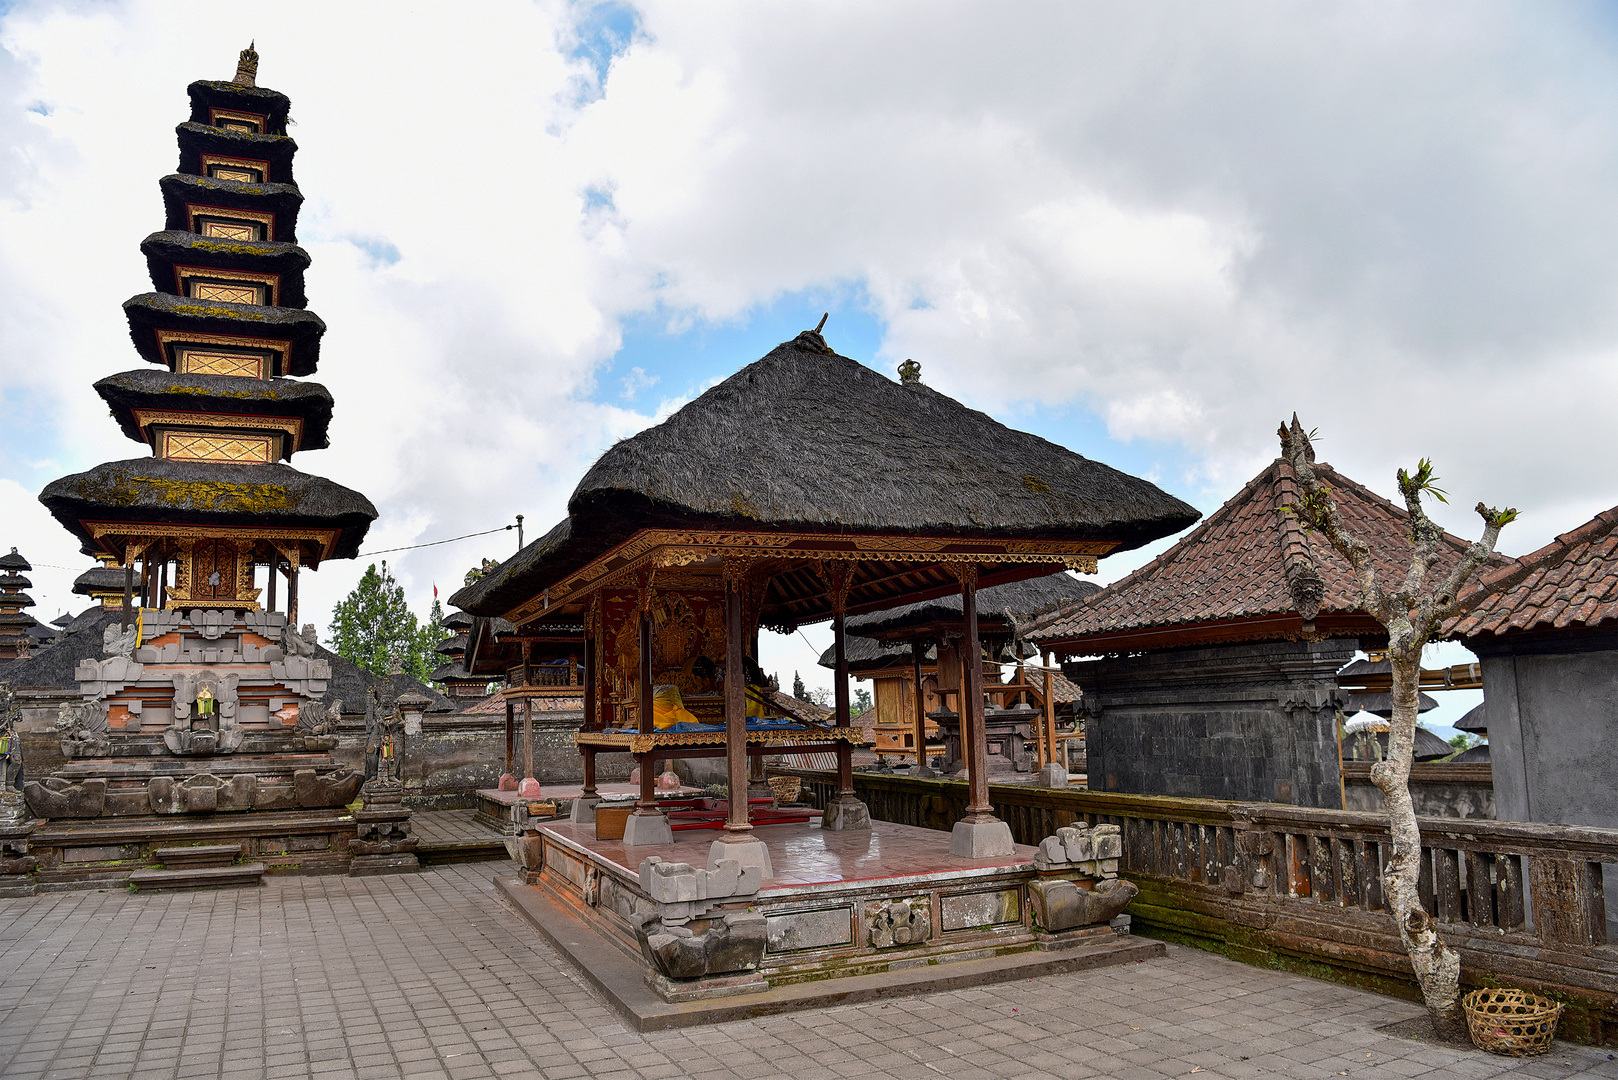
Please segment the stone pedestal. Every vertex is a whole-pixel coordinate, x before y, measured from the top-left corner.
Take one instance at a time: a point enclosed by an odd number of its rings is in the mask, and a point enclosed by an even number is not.
[[[1009,825],[1005,822],[992,819],[977,821],[963,820],[956,823],[952,831],[950,846],[950,855],[959,857],[976,859],[999,858],[1015,854],[1015,844]]]
[[[1040,786],[1055,788],[1066,788],[1068,784],[1068,771],[1065,765],[1054,763],[1045,766],[1041,769],[1038,782]]]
[[[0,793],[0,897],[31,896],[35,894],[34,871],[38,861],[28,853],[29,837],[37,825],[36,821],[28,820],[22,793],[8,790]]]
[[[848,793],[836,797],[828,803],[823,814],[822,827],[833,831],[868,830],[872,827],[869,810],[863,802]]]
[[[603,801],[599,795],[589,796],[580,795],[572,800],[569,816],[571,822],[583,824],[594,823],[596,806]]]
[[[708,857],[707,868],[710,873],[717,871],[720,860],[735,860],[744,871],[750,867],[759,867],[763,879],[773,878],[774,873],[767,845],[761,840],[748,836],[740,838],[722,838],[713,842]]]
[[[674,843],[672,830],[666,816],[660,812],[656,812],[643,814],[637,811],[628,817],[622,842],[625,847],[637,847],[666,845]]]
[[[349,876],[364,876],[415,871],[421,867],[414,851],[419,840],[411,834],[410,812],[403,804],[403,784],[392,780],[371,780],[361,787],[362,808],[354,813],[358,835],[349,845],[353,855]]]

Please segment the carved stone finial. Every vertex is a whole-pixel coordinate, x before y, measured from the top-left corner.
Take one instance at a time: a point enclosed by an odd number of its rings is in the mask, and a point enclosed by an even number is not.
[[[913,359],[907,359],[897,369],[903,385],[921,384],[921,365]]]
[[[246,49],[240,52],[237,70],[233,81],[237,86],[256,87],[256,74],[259,58],[259,54],[254,50],[254,42]]]

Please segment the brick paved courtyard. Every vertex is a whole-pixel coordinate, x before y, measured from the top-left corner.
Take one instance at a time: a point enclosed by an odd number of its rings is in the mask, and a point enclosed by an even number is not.
[[[646,1035],[633,1032],[518,918],[495,901],[489,879],[511,864],[472,862],[394,878],[275,878],[265,888],[163,895],[79,891],[0,901],[0,1075],[7,1080],[92,1077],[352,1080],[593,1077],[636,1078],[1048,1077],[1357,1077],[1618,1076],[1618,1062],[1605,1051],[1559,1044],[1548,1057],[1522,1062],[1394,1038],[1376,1027],[1417,1013],[1411,1004],[1173,947],[1166,960],[990,987]]]

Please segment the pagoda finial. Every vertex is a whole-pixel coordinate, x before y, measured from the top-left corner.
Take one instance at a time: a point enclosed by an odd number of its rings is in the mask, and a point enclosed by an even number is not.
[[[913,359],[908,359],[897,368],[903,385],[921,384],[921,365]]]
[[[256,74],[259,57],[254,47],[256,40],[246,49],[240,52],[236,74],[233,82],[238,85],[250,87],[256,86]]]

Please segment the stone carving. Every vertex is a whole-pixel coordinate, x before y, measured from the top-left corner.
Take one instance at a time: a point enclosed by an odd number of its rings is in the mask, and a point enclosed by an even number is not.
[[[7,827],[20,826],[28,816],[27,806],[22,793],[23,771],[21,745],[15,731],[17,715],[14,703],[14,696],[9,683],[0,681],[0,742],[4,748],[0,755],[0,840],[4,840]],[[26,853],[26,841],[23,841],[23,852]],[[0,876],[9,872],[0,869]],[[0,861],[5,857],[0,850]]]
[[[132,659],[138,634],[138,628],[133,624],[124,629],[110,624],[103,630],[103,656],[108,657],[121,657],[127,660]]]
[[[930,902],[926,896],[891,901],[877,909],[870,922],[869,939],[871,947],[879,949],[919,943],[930,939],[932,927]]]
[[[59,734],[62,753],[68,758],[105,757],[110,754],[108,707],[106,701],[88,701],[80,703],[64,703],[59,707],[56,728]]]
[[[1091,826],[1081,824],[1059,829],[1056,834],[1042,841],[1035,858],[1035,868],[1042,872],[1072,870],[1097,878],[1115,878],[1122,853],[1122,840],[1120,828],[1114,825]]]
[[[77,665],[74,676],[79,685],[80,693],[88,698],[102,698],[142,678],[144,669],[142,664],[122,655],[117,655],[101,660],[86,659]]]
[[[296,730],[302,737],[306,749],[313,752],[328,752],[337,745],[338,739],[335,730],[341,707],[341,701],[335,701],[329,706],[317,701],[302,701],[298,707]]]
[[[234,617],[232,612],[216,609],[194,609],[189,612],[189,620],[192,626],[205,640],[212,641],[218,640],[226,633],[233,629]]]
[[[758,865],[745,866],[735,859],[719,859],[712,869],[699,869],[687,863],[666,862],[660,857],[652,856],[643,860],[639,868],[639,886],[658,906],[657,914],[669,923],[704,915],[723,900],[756,894],[763,879],[763,869]]]
[[[317,641],[317,634],[314,624],[304,624],[301,633],[295,632],[290,625],[283,628],[281,637],[282,647],[286,657],[314,658]]]
[[[202,755],[234,752],[241,744],[245,734],[237,719],[237,691],[239,676],[235,673],[195,672],[174,675],[173,719],[163,734],[165,744],[175,755]],[[199,706],[199,701],[211,703]]]
[[[402,720],[392,706],[383,702],[379,688],[372,686],[367,689],[365,720],[366,741],[365,778],[367,782],[380,780],[398,784],[400,775],[400,748]]]
[[[730,912],[716,918],[696,920],[683,924],[667,924],[655,913],[642,914],[637,921],[637,937],[647,962],[668,979],[688,980],[756,971],[762,961],[766,945],[766,920],[763,915],[749,912]]]
[[[25,783],[25,795],[29,808],[36,816],[46,818],[83,817],[99,817],[105,805],[106,783],[105,779],[88,779],[76,785],[57,777],[48,777],[41,781]]]
[[[1046,931],[1057,932],[1108,922],[1121,913],[1139,892],[1133,883],[1115,878],[1100,880],[1088,889],[1069,879],[1036,879],[1029,886],[1029,894],[1038,924]]]

